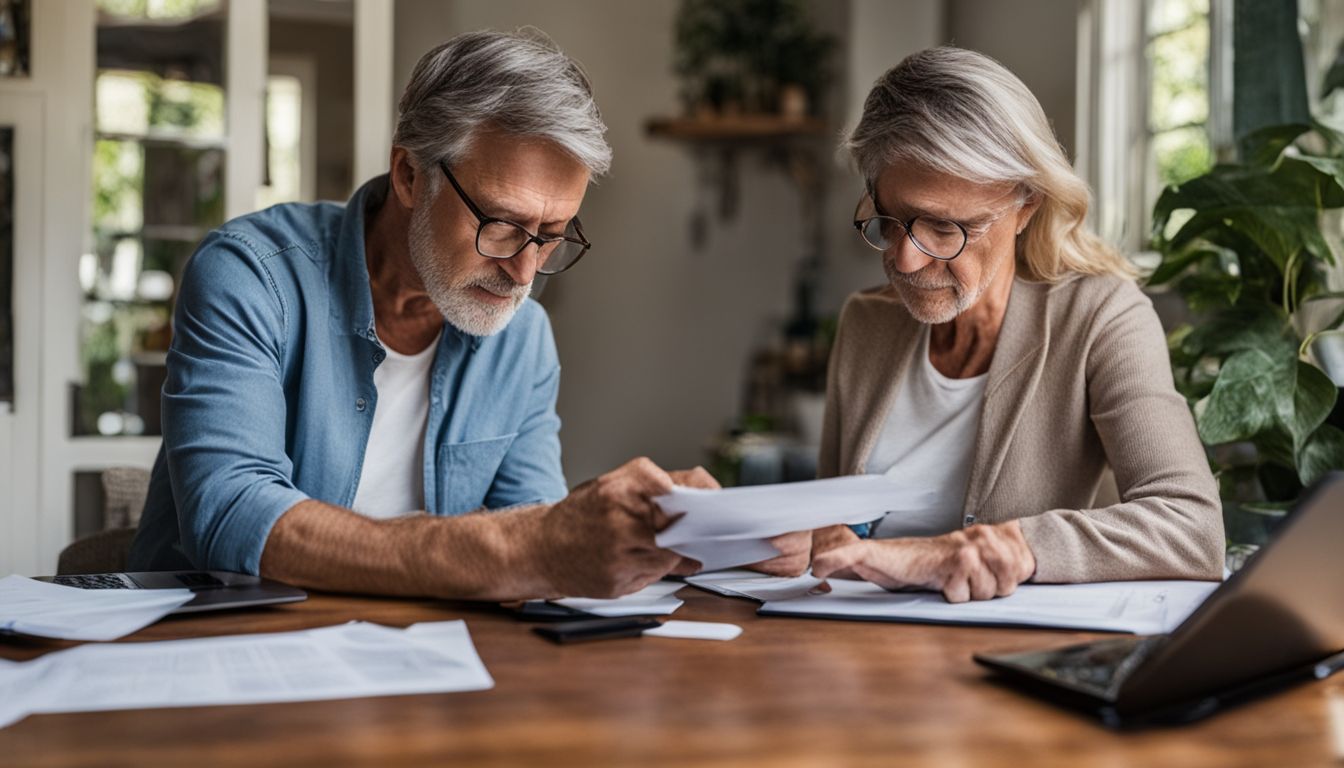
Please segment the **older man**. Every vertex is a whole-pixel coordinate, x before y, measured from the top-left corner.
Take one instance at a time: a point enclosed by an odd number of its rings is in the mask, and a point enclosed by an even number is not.
[[[560,466],[557,356],[545,312],[528,298],[535,274],[557,274],[574,265],[590,247],[577,213],[591,177],[606,172],[611,155],[588,81],[577,65],[541,36],[475,32],[453,39],[422,57],[401,100],[389,174],[366,183],[347,204],[283,205],[231,221],[205,238],[182,277],[164,395],[164,439],[131,560],[133,569],[208,568],[254,573],[315,588],[497,600],[554,595],[618,596],[694,563],[654,545],[660,515],[651,498],[681,483],[713,484],[701,469],[672,476],[642,458],[567,493]],[[808,540],[792,540],[786,570],[805,567]]]

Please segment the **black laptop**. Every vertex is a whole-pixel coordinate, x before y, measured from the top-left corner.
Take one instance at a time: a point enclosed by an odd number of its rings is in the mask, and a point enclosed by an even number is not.
[[[975,654],[975,661],[999,673],[1002,681],[1018,685],[1053,701],[1089,711],[1112,727],[1187,721],[1206,716],[1224,706],[1300,680],[1327,676],[1344,665],[1344,563],[1340,550],[1344,540],[1344,472],[1333,472],[1313,487],[1278,528],[1273,539],[1170,634],[1108,639],[1055,649],[1013,653]]]
[[[146,589],[187,588],[194,592],[194,598],[170,613],[183,613],[260,606],[303,601],[308,596],[303,590],[256,576],[224,571],[164,571],[66,575],[38,577],[38,580],[85,589]]]

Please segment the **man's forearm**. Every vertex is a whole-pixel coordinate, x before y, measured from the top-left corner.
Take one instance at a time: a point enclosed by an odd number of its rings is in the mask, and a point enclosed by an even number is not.
[[[334,591],[487,600],[505,600],[553,596],[540,567],[545,560],[538,551],[537,519],[546,508],[540,505],[494,513],[444,517],[422,515],[378,521],[319,501],[308,500],[295,505],[279,518],[268,536],[261,560],[261,575],[295,585]]]

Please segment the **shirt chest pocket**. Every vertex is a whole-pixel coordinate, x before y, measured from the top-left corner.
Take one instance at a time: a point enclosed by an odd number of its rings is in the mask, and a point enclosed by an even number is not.
[[[448,515],[462,514],[481,508],[504,458],[518,433],[513,433],[507,435],[458,443],[446,443],[439,446],[437,459],[438,513]]]

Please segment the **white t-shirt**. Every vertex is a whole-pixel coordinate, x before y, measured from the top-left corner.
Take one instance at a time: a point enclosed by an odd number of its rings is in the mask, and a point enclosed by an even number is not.
[[[377,396],[373,419],[353,508],[358,513],[375,518],[391,518],[410,514],[424,509],[424,488],[423,447],[428,414],[430,373],[438,343],[438,337],[426,349],[412,355],[403,355],[385,347],[386,359],[375,369],[374,380]]]
[[[884,474],[898,481],[901,487],[909,490],[898,511],[891,512],[873,528],[873,537],[936,536],[961,528],[966,489],[973,459],[987,374],[965,379],[951,379],[936,371],[929,358],[930,329],[925,325],[911,361],[864,470],[870,474]]]

